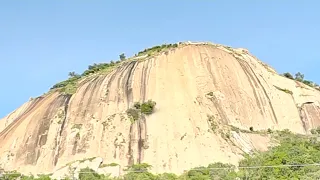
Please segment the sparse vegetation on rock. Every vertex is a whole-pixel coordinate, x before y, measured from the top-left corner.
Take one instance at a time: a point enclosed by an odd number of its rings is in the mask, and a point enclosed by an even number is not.
[[[218,127],[218,125],[216,121],[215,120],[214,116],[210,115],[212,116],[208,115],[207,118],[207,120],[210,125],[212,131],[215,132]]]
[[[298,72],[294,75],[296,76],[294,78],[289,72],[285,72],[287,73],[282,74],[283,76],[293,80],[295,80],[299,82],[301,82],[309,86],[317,89],[320,90],[319,87],[319,85],[311,81],[307,80],[304,79],[305,75],[300,72]]]
[[[74,124],[71,129],[81,129],[83,125],[84,124]]]
[[[149,48],[146,49],[142,51],[138,52],[138,56],[142,56],[147,54],[149,56],[154,55],[152,54],[158,53],[162,51],[166,50],[170,48],[174,48],[178,47],[178,44],[174,43],[176,44],[164,44],[160,46],[156,46]]]
[[[293,93],[293,92],[287,89],[283,89],[277,86],[274,86],[275,88],[288,94],[292,95]]]
[[[98,167],[100,168],[109,167],[114,167],[120,165],[116,163],[111,163],[109,164],[102,164]]]
[[[311,134],[320,134],[320,127],[316,127],[318,128],[312,129],[310,130]]]

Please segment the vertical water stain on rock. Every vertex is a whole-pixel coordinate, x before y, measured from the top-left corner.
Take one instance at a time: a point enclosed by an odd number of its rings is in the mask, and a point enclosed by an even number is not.
[[[25,161],[25,164],[29,164],[36,165],[37,161],[41,154],[41,147],[45,145],[47,141],[48,132],[51,124],[52,124],[51,121],[57,113],[60,108],[64,105],[65,97],[66,96],[61,95],[56,98],[49,104],[48,105],[46,111],[42,112],[38,112],[41,113],[41,118],[33,120],[33,118],[30,122],[30,124],[37,124],[36,128],[31,132],[31,137],[35,137],[30,140],[28,140],[28,143],[24,145],[21,149],[21,151],[16,155],[19,157],[23,157],[27,153],[27,157]]]
[[[33,103],[26,109],[24,113],[23,113],[18,117],[2,131],[0,133],[0,141],[6,138],[7,134],[7,133],[12,132],[16,129],[15,128],[19,126],[22,122],[22,120],[28,116],[30,112],[32,112],[43,99],[43,97],[38,97],[40,98],[35,99]]]
[[[128,149],[127,155],[128,159],[128,166],[132,166],[134,164],[134,160],[132,146],[134,133],[133,130],[133,125],[135,124],[131,123],[129,132],[129,136]]]
[[[70,100],[72,96],[73,95],[64,95],[65,100],[64,103],[64,114],[61,126],[56,138],[56,140],[55,151],[53,151],[54,163],[53,161],[54,167],[57,164],[59,156],[61,153],[61,147],[60,145],[62,137],[62,134],[64,130],[64,126],[65,127],[68,115],[68,112]]]
[[[247,76],[249,82],[254,94],[256,102],[260,110],[262,116],[264,116],[265,111],[266,113],[265,106],[260,104],[262,103],[260,102],[264,102],[262,97],[259,95],[257,93],[256,89],[262,89],[264,95],[268,101],[269,108],[271,109],[272,115],[272,116],[277,124],[278,122],[278,120],[275,112],[270,98],[264,87],[261,83],[259,79],[256,75],[255,73],[247,62],[243,60],[236,58],[240,65],[243,71]],[[252,83],[253,81],[255,85],[255,88]]]

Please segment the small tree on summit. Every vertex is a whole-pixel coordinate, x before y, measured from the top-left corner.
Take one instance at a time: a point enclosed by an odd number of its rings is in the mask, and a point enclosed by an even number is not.
[[[75,77],[80,76],[74,72],[70,72],[69,71],[68,76],[71,78]]]
[[[300,81],[298,82],[302,82],[304,79],[304,74],[303,74],[299,72],[295,74],[295,80]]]
[[[119,55],[121,61],[125,60],[126,58],[125,54],[123,53]]]

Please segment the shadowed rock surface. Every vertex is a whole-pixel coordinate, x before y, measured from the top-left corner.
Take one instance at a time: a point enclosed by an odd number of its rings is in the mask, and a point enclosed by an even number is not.
[[[0,121],[0,166],[7,170],[16,170],[27,173],[43,173],[52,172],[73,161],[90,157],[102,157],[104,163],[117,163],[123,168],[128,165],[145,162],[153,166],[152,172],[169,172],[180,173],[190,168],[215,162],[220,162],[236,164],[242,157],[243,152],[251,152],[255,150],[266,150],[270,144],[270,137],[266,135],[244,132],[237,132],[229,128],[234,127],[249,131],[250,126],[255,130],[275,130],[288,129],[297,133],[306,134],[311,129],[320,126],[319,91],[303,84],[278,75],[274,70],[254,57],[245,49],[232,49],[219,45],[190,43],[182,45],[166,53],[161,53],[157,56],[123,62],[120,66],[107,74],[98,74],[92,75],[81,81],[75,94],[67,95],[54,91],[29,101]],[[137,121],[131,122],[125,111],[132,107],[135,102],[142,102],[150,99],[157,103],[154,114],[142,117]]]

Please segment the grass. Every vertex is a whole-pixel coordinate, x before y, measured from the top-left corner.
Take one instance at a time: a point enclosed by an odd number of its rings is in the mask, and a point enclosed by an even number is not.
[[[283,89],[277,86],[274,86],[275,88],[288,94],[292,95],[293,93],[293,92],[287,89]]]
[[[151,56],[157,53],[158,53],[162,52],[171,48],[175,48],[179,46],[178,45],[177,43],[173,44],[165,44],[158,46],[154,46],[150,48],[145,49],[142,51],[138,52],[137,56],[141,56],[146,55]]]
[[[74,124],[71,129],[79,129],[80,130],[82,128],[83,124]]]
[[[91,162],[97,157],[89,157],[91,158],[86,158],[79,161],[81,163],[82,163],[88,160]]]
[[[112,167],[119,166],[119,164],[115,163],[111,163],[109,164],[102,164],[98,167],[101,168],[108,167]]]

